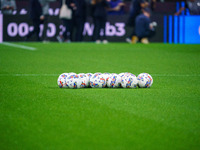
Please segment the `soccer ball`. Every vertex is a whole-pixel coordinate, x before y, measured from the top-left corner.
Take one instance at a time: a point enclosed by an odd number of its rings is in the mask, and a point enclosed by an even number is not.
[[[121,86],[121,78],[117,73],[116,75],[115,73],[111,75],[107,80],[107,87],[112,88],[117,88]]]
[[[77,74],[72,74],[74,75],[70,75],[70,76],[66,78],[66,86],[69,88],[76,89],[81,87],[81,85],[79,77]]]
[[[57,83],[60,88],[67,88],[66,82],[66,78],[67,78],[69,74],[67,73],[62,73],[58,78]]]
[[[147,88],[151,87],[153,83],[153,79],[151,75],[147,73],[143,73],[139,74],[137,78],[138,80],[138,86],[141,88]]]
[[[79,80],[80,88],[87,88],[89,85],[89,76],[87,76],[87,75],[83,73],[79,73],[78,76],[79,76]]]
[[[110,73],[104,73],[102,74],[106,81],[106,85],[107,83],[107,82],[110,76],[112,76],[112,74]]]
[[[132,75],[127,76],[123,76],[121,80],[121,86],[124,88],[137,88],[138,82],[137,77],[136,76],[132,74]]]
[[[91,73],[86,73],[86,74],[89,78],[89,79],[94,75]]]
[[[106,80],[103,75],[99,74],[101,75],[95,74],[97,75],[93,75],[90,79],[90,86],[93,88],[105,88],[106,86]]]

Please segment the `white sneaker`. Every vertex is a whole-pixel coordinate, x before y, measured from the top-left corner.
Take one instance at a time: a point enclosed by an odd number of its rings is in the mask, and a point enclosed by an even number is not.
[[[107,40],[103,40],[103,44],[107,44],[109,42]]]
[[[102,42],[100,40],[96,40],[96,44],[100,44]]]
[[[141,41],[141,43],[145,44],[149,44],[149,42],[148,38],[142,38]]]
[[[59,35],[56,37],[59,42],[62,43],[63,42],[63,38]]]
[[[131,43],[132,43],[132,42],[130,38],[126,38],[126,42]]]
[[[51,41],[43,40],[43,43],[49,43]]]

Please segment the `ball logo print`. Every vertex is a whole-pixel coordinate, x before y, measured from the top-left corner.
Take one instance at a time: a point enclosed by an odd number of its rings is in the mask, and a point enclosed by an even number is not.
[[[98,84],[94,82],[90,82],[90,86],[96,88],[100,87],[99,86]]]
[[[110,83],[111,87],[115,87],[114,86],[116,82],[116,77],[115,75],[111,81],[111,85]]]
[[[86,86],[86,85],[83,81],[81,84],[81,88],[85,88]]]
[[[61,81],[59,81],[60,85],[59,87],[62,88],[63,86],[63,82]]]
[[[132,81],[133,82],[131,78],[129,78],[128,83],[126,85],[127,88],[130,88],[131,86]]]
[[[106,85],[106,79],[105,79],[101,77],[100,80],[101,84],[102,82],[102,87],[105,87]]]
[[[74,82],[74,88],[77,88],[77,82]]]

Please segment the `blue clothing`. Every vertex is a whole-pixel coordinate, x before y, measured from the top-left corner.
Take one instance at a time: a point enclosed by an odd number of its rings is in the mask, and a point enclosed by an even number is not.
[[[110,8],[114,8],[117,7],[120,3],[124,2],[121,0],[112,0],[109,2],[109,6]],[[123,8],[122,8],[118,11],[109,11],[108,14],[115,15],[119,15],[124,14]]]
[[[150,25],[151,21],[150,18],[149,18],[143,14],[142,14],[136,17],[135,25],[135,28],[136,36],[140,37],[138,38],[149,37],[150,35],[152,30],[150,29]]]

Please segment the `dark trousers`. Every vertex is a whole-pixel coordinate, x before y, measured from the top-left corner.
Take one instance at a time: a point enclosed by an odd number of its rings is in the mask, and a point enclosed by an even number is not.
[[[106,18],[102,17],[95,17],[94,20],[94,26],[95,24],[94,33],[94,38],[93,38],[96,42],[96,40],[100,40],[100,32],[102,28],[104,33],[103,35],[103,39],[106,39],[106,34],[105,30]]]
[[[44,27],[43,28],[42,38],[43,40],[47,40],[47,36],[48,26],[48,21],[49,15],[45,15],[45,17],[43,23]]]
[[[79,42],[83,40],[83,33],[85,21],[85,17],[75,17],[74,22],[74,24],[73,24],[75,27],[76,32],[75,35],[75,41]]]
[[[139,40],[140,42],[142,38],[149,38],[153,37],[156,33],[156,31],[155,30],[151,30],[145,34],[141,35],[138,36]]]
[[[72,35],[71,30],[72,26],[71,28],[72,22],[72,20],[64,19],[62,19],[63,26],[65,27],[65,31],[63,33],[63,35],[62,35],[65,40],[68,39],[72,40]]]
[[[130,35],[129,36],[130,40],[131,39],[133,38],[131,37],[136,35],[135,30],[135,20],[137,16],[130,16],[128,20],[127,25],[132,28],[132,31]]]
[[[135,19],[136,17],[135,16],[131,18],[131,25],[129,25],[132,29],[132,31],[129,37],[130,39],[134,36],[136,35],[135,32]]]
[[[35,34],[36,36],[36,40],[39,41],[40,41],[39,32],[40,34],[40,26],[41,22],[40,19],[35,19],[31,20],[33,21],[34,30],[28,33],[30,34],[27,35],[27,39],[30,39],[28,38],[33,37],[31,36]]]

